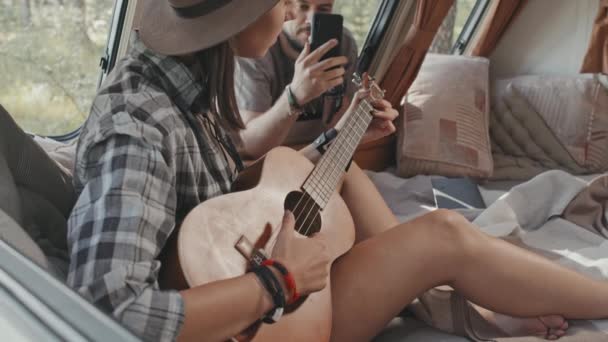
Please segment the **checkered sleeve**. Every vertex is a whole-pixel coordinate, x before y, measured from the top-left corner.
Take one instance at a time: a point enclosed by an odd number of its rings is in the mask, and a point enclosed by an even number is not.
[[[81,170],[82,191],[69,220],[68,241],[71,259],[68,283],[86,298],[111,314],[135,333],[146,340],[164,341],[175,340],[184,318],[182,297],[175,291],[160,291],[157,279],[161,263],[156,259],[175,226],[176,196],[174,182],[175,175],[159,147],[146,142],[141,136],[125,134],[113,134],[87,148],[77,166]]]

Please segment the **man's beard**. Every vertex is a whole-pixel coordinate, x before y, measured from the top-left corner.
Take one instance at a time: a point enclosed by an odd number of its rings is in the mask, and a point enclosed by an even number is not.
[[[311,27],[310,23],[304,23],[306,24],[299,25],[296,29],[295,35],[293,36],[288,35],[291,45],[292,45],[299,51],[303,50],[304,45],[308,40],[304,41],[300,38],[302,34],[304,34],[308,33],[309,38],[310,36],[311,31]]]
[[[311,27],[310,23],[306,23],[298,26],[296,31],[296,35],[299,35],[303,33],[309,33],[309,35],[311,31]]]

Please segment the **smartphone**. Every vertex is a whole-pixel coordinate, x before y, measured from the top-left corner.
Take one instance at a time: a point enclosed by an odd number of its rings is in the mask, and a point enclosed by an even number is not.
[[[321,58],[321,60],[341,56],[341,44],[343,32],[343,16],[336,14],[315,13],[312,20],[311,27],[311,51],[315,50],[333,38],[338,40],[338,45],[333,48]]]

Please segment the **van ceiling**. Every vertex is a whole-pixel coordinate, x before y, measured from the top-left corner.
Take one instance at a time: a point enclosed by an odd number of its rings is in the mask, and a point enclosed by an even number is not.
[[[585,54],[588,48],[594,21],[599,7],[599,0],[534,0],[528,2],[520,14],[513,22],[508,29],[491,57],[491,72],[494,79],[526,74],[558,74],[567,75],[578,74]]]

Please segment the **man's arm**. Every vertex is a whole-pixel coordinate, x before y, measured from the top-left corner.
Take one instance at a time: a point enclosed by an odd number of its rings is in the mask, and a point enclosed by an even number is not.
[[[347,63],[346,57],[337,57],[320,61],[321,57],[338,43],[334,41],[330,41],[311,53],[309,44],[307,44],[296,61],[294,77],[290,86],[296,101],[300,105],[304,105],[323,94],[328,90],[343,83],[345,70],[342,66]],[[285,140],[290,129],[297,119],[296,115],[289,115],[290,107],[285,91],[269,110],[263,113],[241,109],[246,128],[239,133],[242,144],[241,152],[246,159],[256,159],[262,156],[271,149],[282,144]],[[257,70],[249,70],[248,73],[255,73]],[[258,82],[259,87],[263,87],[263,82]]]
[[[284,93],[269,110],[264,113],[241,110],[241,115],[245,124],[246,128],[240,131],[240,138],[242,142],[241,154],[247,159],[256,159],[262,156],[272,148],[280,145],[285,141],[290,129],[297,119],[297,115],[290,115],[290,109],[286,93]]]

